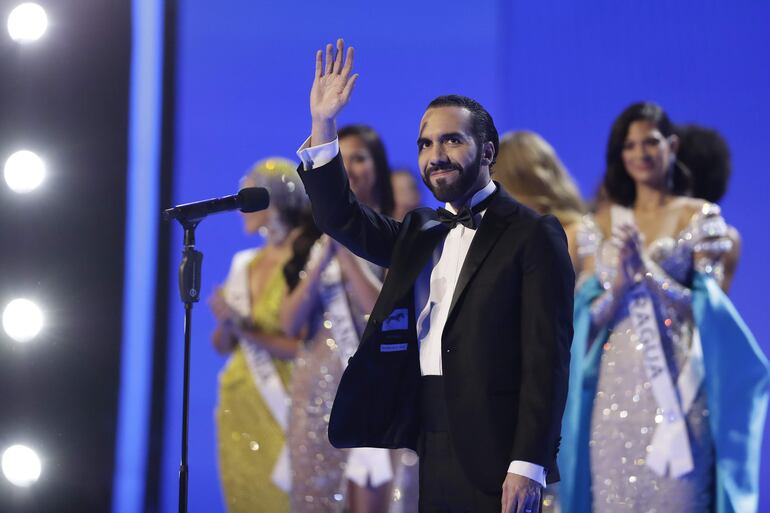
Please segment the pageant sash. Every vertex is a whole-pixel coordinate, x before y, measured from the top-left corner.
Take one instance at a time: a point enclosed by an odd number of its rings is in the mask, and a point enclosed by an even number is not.
[[[678,478],[690,472],[694,468],[690,443],[683,408],[679,401],[669,370],[658,329],[653,302],[649,294],[638,286],[632,295],[629,311],[635,334],[643,348],[645,373],[652,386],[652,392],[658,406],[662,412],[661,418],[656,416],[657,425],[652,440],[651,449],[646,460],[647,466],[660,476],[665,475],[670,468],[671,477]]]
[[[644,365],[646,374],[652,386],[653,395],[662,413],[660,418],[656,417],[656,426],[646,464],[657,474],[662,476],[668,473],[674,478],[679,478],[691,472],[694,467],[691,448],[687,429],[686,416],[703,382],[705,374],[699,333],[694,330],[688,357],[675,386],[670,373],[663,348],[653,301],[648,291],[642,285],[638,285],[631,291],[631,301],[629,305],[629,315],[636,335],[644,353]],[[634,223],[633,214],[629,209],[613,206],[612,213],[613,227],[620,223]]]
[[[323,321],[330,331],[333,339],[338,348],[338,353],[344,369],[349,359],[354,355],[359,344],[359,336],[353,320],[342,278],[342,271],[338,261],[335,257],[327,265],[321,274],[321,281],[320,294],[326,316]],[[323,247],[319,241],[311,251],[311,262],[320,260]]]
[[[347,367],[348,360],[355,354],[359,344],[359,336],[355,326],[347,296],[342,279],[342,270],[336,257],[330,261],[322,272],[320,294],[326,316],[323,322],[331,322],[328,327],[337,346],[343,368]],[[344,476],[363,488],[368,485],[376,487],[393,479],[394,475],[388,449],[364,447],[357,447],[349,452]],[[311,252],[311,261],[319,259],[323,248],[318,242]],[[368,271],[366,261],[356,257],[356,262],[364,271]]]
[[[273,417],[285,433],[287,429],[290,399],[277,371],[269,353],[256,345],[241,338],[239,345],[245,359],[253,381]],[[251,304],[249,286],[248,266],[256,254],[255,250],[239,252],[234,258],[232,266],[224,287],[224,294],[226,302],[241,316],[251,316]],[[287,449],[284,445],[273,471],[272,479],[274,484],[287,493],[291,485],[291,476]]]

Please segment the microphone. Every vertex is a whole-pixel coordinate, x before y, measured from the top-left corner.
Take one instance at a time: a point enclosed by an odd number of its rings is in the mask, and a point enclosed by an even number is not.
[[[266,209],[270,201],[267,189],[260,187],[248,187],[240,190],[237,194],[179,205],[165,210],[163,216],[165,220],[176,219],[180,221],[198,221],[211,214],[238,209],[243,212],[254,212]]]

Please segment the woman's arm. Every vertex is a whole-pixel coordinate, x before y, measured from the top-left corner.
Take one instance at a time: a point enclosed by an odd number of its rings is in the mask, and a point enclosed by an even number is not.
[[[212,343],[219,354],[226,354],[232,351],[240,339],[256,343],[265,349],[274,357],[282,359],[290,359],[297,355],[300,345],[300,340],[294,337],[278,334],[265,333],[249,319],[241,316],[225,302],[222,292],[218,291],[209,298],[209,303],[217,319],[217,325],[212,335]]]
[[[695,211],[691,215],[690,230],[693,245],[693,264],[696,271],[713,277],[724,291],[727,292],[731,283],[740,256],[741,246],[740,233],[733,227],[728,225],[722,216],[720,206],[702,201],[693,204],[691,208]]]
[[[239,339],[258,345],[267,351],[272,357],[286,360],[293,359],[297,354],[301,345],[301,339],[277,333],[266,333],[253,324],[246,322],[241,322],[234,326],[233,330]]]
[[[679,283],[676,279],[672,277],[656,263],[649,259],[645,259],[646,272],[644,274],[644,282],[648,290],[659,298],[666,301],[671,304],[678,310],[683,312],[691,310],[692,302],[692,291],[687,287]]]
[[[724,232],[704,239],[695,246],[694,263],[696,271],[709,275],[717,281],[724,292],[728,293],[740,257],[741,249],[741,238],[739,232],[733,227],[725,225]]]
[[[591,308],[592,331],[596,332],[601,328],[607,326],[613,319],[617,310],[622,303],[623,298],[630,288],[639,282],[645,270],[639,234],[635,227],[628,225],[622,225],[612,230],[610,242],[618,252],[618,268],[614,279],[609,285],[604,284],[605,292],[592,303]]]
[[[350,285],[352,289],[352,299],[362,311],[367,313],[372,311],[379,295],[383,283],[349,251],[344,248],[338,248],[336,255],[344,277]]]
[[[232,330],[233,324],[232,320],[237,315],[231,307],[225,301],[221,288],[218,288],[208,299],[208,303],[217,321],[217,325],[211,337],[212,344],[217,352],[223,355],[229,354],[234,348],[237,342],[237,337]]]
[[[606,289],[591,305],[590,312],[592,328],[591,332],[598,332],[600,328],[608,326],[613,319],[617,310],[622,303],[623,298],[630,288],[630,284],[622,275],[622,273],[618,273],[610,288]]]
[[[736,228],[730,225],[727,236],[732,243],[730,250],[726,254],[723,261],[724,263],[724,276],[721,284],[725,293],[728,293],[732,283],[740,258],[742,246],[742,240],[740,234]]]
[[[233,333],[228,323],[218,322],[211,337],[212,343],[215,349],[219,354],[226,355],[232,352],[237,342],[237,338]]]
[[[334,256],[336,251],[336,247],[328,236],[324,236],[321,240],[323,245],[321,258],[315,263],[310,263],[299,283],[287,297],[284,302],[281,313],[281,323],[284,333],[291,337],[299,337],[303,329],[308,323],[313,313],[318,308],[321,299],[319,295],[322,272]]]

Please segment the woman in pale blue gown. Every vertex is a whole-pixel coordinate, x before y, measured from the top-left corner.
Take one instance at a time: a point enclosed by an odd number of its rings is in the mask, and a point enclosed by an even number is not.
[[[607,152],[607,169],[603,184],[606,200],[570,233],[570,246],[579,276],[569,402],[565,416],[561,459],[563,510],[572,513],[592,512],[756,512],[758,481],[758,456],[767,401],[768,362],[719,286],[725,282],[724,261],[732,246],[719,206],[687,196],[689,183],[687,170],[676,161],[678,142],[668,118],[659,105],[638,102],[625,110],[612,127]]]

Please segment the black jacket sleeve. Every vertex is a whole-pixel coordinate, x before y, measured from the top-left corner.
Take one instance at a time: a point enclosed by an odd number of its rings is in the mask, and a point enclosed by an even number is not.
[[[568,390],[570,351],[573,332],[572,325],[574,285],[574,273],[568,253],[565,234],[559,222],[552,216],[543,216],[537,221],[524,249],[521,323],[521,381],[516,431],[511,460],[520,460],[540,465],[548,469],[553,466],[558,448],[562,417]]]
[[[315,221],[319,228],[359,256],[383,267],[389,267],[392,253],[402,223],[389,218],[358,202],[350,187],[339,152],[334,159],[325,165],[306,171],[301,164],[298,171],[311,202]]]

